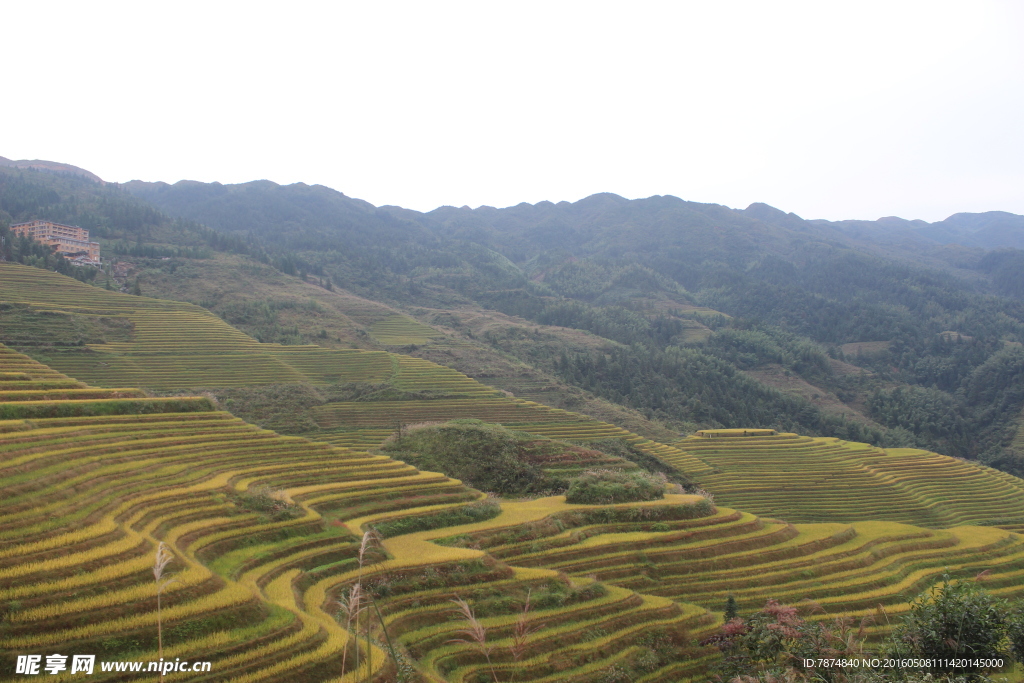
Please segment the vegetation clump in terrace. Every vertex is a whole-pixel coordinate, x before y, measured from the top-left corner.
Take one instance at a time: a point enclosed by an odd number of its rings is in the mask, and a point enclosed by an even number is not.
[[[415,426],[386,441],[382,449],[391,456],[405,461],[421,469],[442,472],[480,490],[509,495],[523,495],[561,493],[568,487],[567,479],[545,472],[545,466],[574,454],[584,457],[589,452],[581,448],[472,419],[456,419],[445,423]]]
[[[405,516],[387,520],[374,524],[373,528],[383,539],[415,532],[484,521],[498,516],[501,511],[500,505],[494,500],[485,500],[424,515]]]
[[[607,438],[599,440],[586,442],[586,447],[600,451],[608,455],[625,459],[634,463],[646,470],[663,474],[669,483],[678,485],[688,492],[694,492],[699,488],[699,484],[686,473],[651,454],[643,451],[625,439],[621,438]]]
[[[994,661],[1011,661],[1015,657],[1019,662],[1024,656],[1024,605],[1019,600],[1015,606],[989,593],[981,584],[988,573],[983,573],[973,580],[954,580],[947,574],[926,593],[921,594],[911,603],[909,612],[893,631],[883,650],[883,655],[891,657],[911,657],[927,660],[932,675],[966,675],[969,680],[981,680],[980,674],[990,670]]]
[[[284,521],[300,517],[304,514],[301,509],[286,500],[283,493],[265,486],[259,486],[244,492],[236,493],[230,496],[233,502],[241,508],[261,515],[273,521]]]
[[[1012,604],[991,594],[982,585],[986,572],[972,580],[954,580],[948,575],[912,602],[909,609],[879,648],[869,649],[869,629],[888,617],[881,607],[874,616],[864,615],[858,625],[852,617],[837,617],[833,620],[805,620],[810,613],[824,611],[820,604],[807,600],[803,605],[807,614],[801,616],[800,609],[769,599],[763,609],[744,618],[734,614],[721,627],[719,633],[703,640],[702,644],[716,646],[722,653],[713,680],[746,682],[765,681],[829,681],[835,683],[864,683],[945,681],[949,683],[987,683],[1007,677],[992,678],[988,675],[1007,670],[1024,655],[1024,603]],[[863,662],[872,658],[885,664],[863,667]]]
[[[663,474],[652,474],[642,471],[590,470],[573,480],[566,494],[566,502],[581,504],[612,504],[656,500],[664,497],[667,480]]]

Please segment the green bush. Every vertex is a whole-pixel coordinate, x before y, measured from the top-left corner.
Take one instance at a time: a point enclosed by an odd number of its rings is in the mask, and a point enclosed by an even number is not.
[[[0,420],[57,418],[70,417],[191,412],[206,412],[215,409],[207,398],[186,398],[112,399],[69,401],[40,401],[29,404],[0,404]]]
[[[275,522],[284,521],[304,516],[304,512],[301,508],[286,501],[280,491],[275,491],[263,485],[246,491],[229,494],[229,496],[236,505],[246,510],[259,514]]]
[[[978,581],[953,580],[946,574],[942,583],[933,586],[931,590],[915,599],[902,623],[894,629],[886,648],[886,655],[896,658],[922,658],[935,662],[930,671],[935,675],[956,674],[976,679],[984,670],[978,660],[1009,659],[1012,647],[1012,623],[1009,604],[1004,600],[991,596]],[[953,660],[959,660],[962,666],[957,667],[947,666]]]
[[[669,482],[678,484],[688,491],[692,492],[699,486],[687,474],[664,462],[654,455],[642,451],[626,440],[621,438],[608,438],[595,441],[572,442],[580,446],[598,451],[633,462],[648,471],[663,473]]]
[[[527,439],[501,426],[470,419],[458,419],[443,424],[413,428],[399,438],[385,443],[382,449],[393,457],[403,460],[422,470],[436,471],[461,480],[466,484],[483,491],[514,495],[538,494],[564,490],[564,482],[547,475],[539,463],[528,460],[525,454]]]
[[[666,482],[664,475],[647,473],[642,471],[600,470],[590,470],[572,481],[566,496],[567,503],[586,504],[608,504],[654,500],[664,498]]]
[[[383,539],[415,532],[473,523],[491,519],[499,515],[501,511],[500,505],[492,500],[485,500],[463,506],[440,511],[425,515],[406,516],[383,521],[374,525],[374,529]]]

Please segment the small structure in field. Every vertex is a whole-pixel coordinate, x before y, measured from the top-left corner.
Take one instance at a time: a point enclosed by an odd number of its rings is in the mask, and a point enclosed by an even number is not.
[[[777,431],[773,429],[753,428],[733,428],[731,429],[710,429],[700,430],[696,432],[697,437],[705,438],[742,437],[754,437],[773,436],[777,434]]]

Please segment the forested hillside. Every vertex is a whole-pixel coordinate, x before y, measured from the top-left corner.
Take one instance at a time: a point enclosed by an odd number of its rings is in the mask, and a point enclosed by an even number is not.
[[[804,627],[822,635],[811,660],[837,653],[833,641],[861,656],[882,648],[928,586],[980,576],[993,597],[1018,599],[1024,556],[1024,480],[974,464],[914,449],[891,449],[763,429],[709,430],[661,444],[583,415],[512,397],[443,366],[400,353],[261,343],[196,305],[108,291],[38,268],[6,263],[0,265],[0,330],[28,355],[0,343],[0,486],[5,492],[0,595],[5,671],[35,651],[96,652],[96,680],[122,680],[110,660],[214,662],[217,678],[254,682],[457,681],[704,682],[730,664],[729,654],[714,646],[736,613],[750,619],[768,601],[815,606]],[[429,326],[394,314],[371,328],[383,339],[428,334]],[[882,610],[889,619],[864,620],[864,631],[840,637],[827,629],[835,617],[854,619]],[[993,608],[1014,639],[1024,623],[1002,599]],[[269,420],[308,437],[283,436],[265,428]],[[736,333],[720,353],[727,358],[748,335]],[[1003,663],[978,666],[1010,673]]]
[[[741,211],[662,197],[633,201],[601,194],[580,202],[418,212],[366,204],[323,187],[199,184],[117,186],[46,169],[0,169],[0,261],[0,273],[1,439],[10,461],[0,477],[10,492],[1,624],[16,654],[63,643],[107,657],[216,659],[219,676],[255,681],[449,680],[704,681],[730,660],[716,644],[737,613],[753,624],[762,605],[815,605],[803,629],[833,639],[811,622],[885,614],[856,635],[833,636],[852,652],[881,646],[927,587],[977,577],[994,596],[1018,599],[1024,556],[1023,480],[953,455],[1024,474],[1024,302],[1014,294],[1022,252],[934,243],[915,254],[758,204]],[[12,237],[8,224],[33,217],[82,224],[103,244],[103,269],[76,268],[38,244]],[[153,551],[173,572],[175,584],[151,584]],[[1000,603],[1017,634],[1023,613]],[[474,627],[486,652],[457,636]],[[918,245],[928,224],[912,225]]]
[[[604,193],[576,202],[524,204],[504,209],[443,207],[425,214],[394,207],[377,207],[321,186],[280,186],[265,180],[242,185],[134,183],[121,187],[36,171],[0,171],[0,221],[44,217],[89,226],[128,269],[126,278],[114,273],[115,288],[150,281],[153,293],[206,305],[252,334],[266,328],[269,341],[310,340],[321,333],[366,348],[377,348],[348,321],[329,334],[315,310],[293,318],[294,328],[283,327],[273,295],[242,308],[227,306],[204,281],[216,266],[229,278],[219,255],[230,251],[340,295],[348,292],[404,312],[447,335],[418,337],[405,349],[483,378],[501,375],[509,361],[558,392],[616,403],[659,426],[685,434],[702,427],[760,426],[893,446],[916,446],[980,461],[1024,474],[1024,460],[1011,444],[1024,406],[1024,304],[1020,276],[1024,253],[1011,248],[987,252],[975,244],[998,228],[1006,239],[989,238],[985,245],[1011,243],[1017,220],[1010,214],[957,215],[940,224],[895,220],[834,223],[806,220],[759,203],[741,211],[662,196],[632,201]],[[477,350],[471,354],[449,341],[460,338]],[[398,335],[376,341],[385,346],[410,338]],[[570,336],[573,329],[590,334],[585,344]],[[529,390],[504,375],[511,391]]]
[[[998,224],[1010,235],[1015,224],[1011,214],[957,215],[940,224],[904,221],[898,227],[915,248],[887,247],[856,233],[852,224],[805,220],[758,203],[742,211],[662,197],[631,201],[606,193],[575,202],[523,204],[505,209],[444,207],[425,214],[389,207],[377,209],[325,189],[260,183],[232,186],[132,184],[131,191],[168,211],[240,236],[245,230],[287,247],[332,275],[338,284],[400,304],[430,307],[473,306],[500,311],[537,324],[585,330],[616,343],[583,353],[549,349],[541,356],[507,335],[491,334],[488,344],[552,372],[565,381],[676,427],[762,425],[890,445],[913,445],[984,460],[1017,472],[1022,465],[1007,447],[1024,400],[1017,377],[1024,366],[1024,310],[1016,275],[1021,252],[1010,249],[994,252],[952,244],[955,235],[973,235]],[[779,391],[787,382],[766,380],[796,376],[815,389]],[[239,207],[247,201],[265,217],[251,222]],[[322,249],[324,238],[360,255]],[[894,218],[868,224],[877,234],[894,224]],[[289,230],[276,230],[266,215],[282,217]],[[329,200],[337,207],[330,222],[322,217]],[[372,249],[362,247],[374,233],[382,237]],[[1003,379],[993,385],[987,379],[994,371]],[[852,344],[871,351],[846,353]]]

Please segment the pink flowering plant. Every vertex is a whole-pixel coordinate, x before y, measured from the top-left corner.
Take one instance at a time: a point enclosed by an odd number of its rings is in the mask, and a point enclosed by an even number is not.
[[[806,660],[841,659],[863,654],[864,622],[855,634],[848,620],[839,619],[827,624],[807,622],[801,617],[797,608],[781,604],[775,600],[768,600],[763,609],[747,618],[735,617],[724,623],[719,634],[707,639],[701,644],[717,646],[724,655],[717,672],[717,679],[721,681],[755,681],[762,680],[793,681],[810,680],[826,682],[848,681],[842,668],[807,670],[803,666]]]

